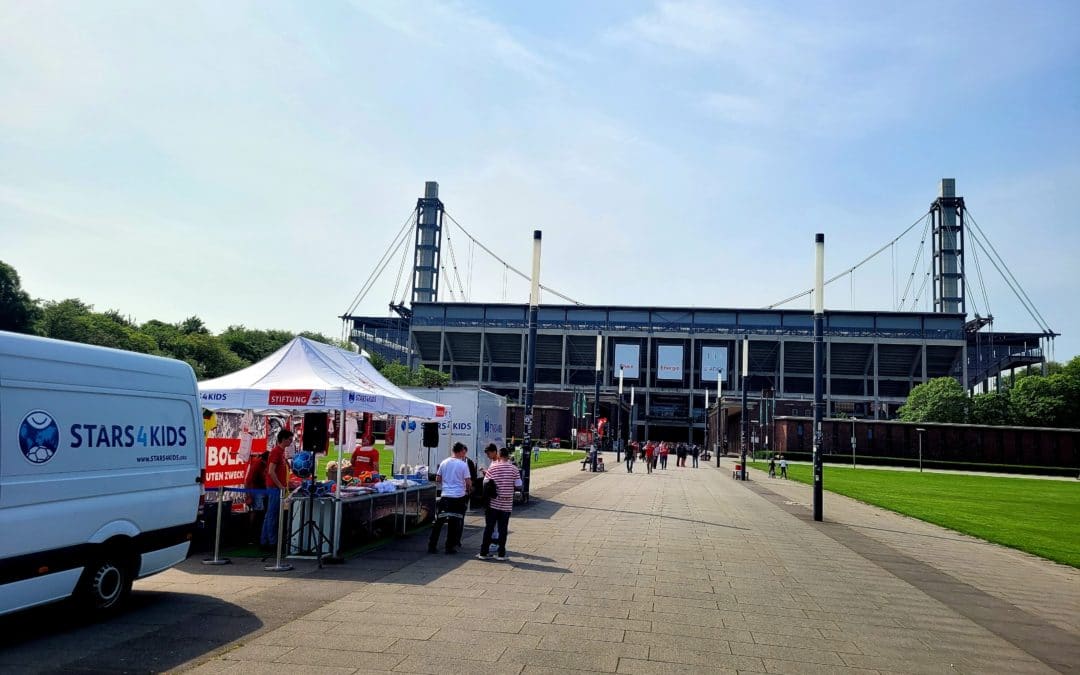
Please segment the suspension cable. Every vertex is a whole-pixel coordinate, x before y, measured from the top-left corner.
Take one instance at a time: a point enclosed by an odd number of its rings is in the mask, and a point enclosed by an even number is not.
[[[992,257],[980,238],[976,236],[972,236],[973,241],[981,248],[988,258],[1025,309],[1041,330],[1049,334],[1054,333],[1028,302],[1025,302],[1024,298],[998,265],[998,262]]]
[[[988,317],[993,314],[990,305],[987,288],[985,283],[978,254],[978,247],[972,249],[972,255],[974,260],[981,292],[987,312]],[[965,285],[967,281],[965,277]]]
[[[913,229],[929,215],[928,211],[898,235],[875,251],[851,267],[826,280],[823,284],[828,285],[865,264],[887,249]],[[784,299],[767,306],[763,309],[773,309],[792,301],[813,294],[813,288],[807,290]]]
[[[397,296],[397,292],[402,279],[406,261],[408,256],[409,247],[402,247],[402,254],[394,287],[390,297],[391,301]],[[410,286],[412,281],[410,274]]]
[[[410,296],[414,286],[415,274],[410,274],[408,278],[408,282],[403,291],[398,304],[400,305],[404,305],[406,298]]]
[[[452,269],[455,277],[458,288],[461,293],[464,302],[468,302],[468,297],[465,291],[465,287],[461,280],[452,241],[449,229],[447,232],[447,245],[452,265]]]
[[[995,264],[996,267],[1003,277],[1007,274],[1015,284],[1019,298],[1020,294],[1030,307],[1029,312],[1038,317],[1038,321],[1043,329],[1052,332],[1049,328],[1049,324],[1045,320],[1018,280],[1016,278],[1008,267],[1004,260],[990,241],[989,238],[975,220],[968,209],[965,207],[964,211],[974,227],[991,251],[1004,268],[1004,272]],[[986,247],[983,247],[984,253],[994,262],[993,258],[990,253],[986,251]],[[978,242],[981,247],[984,242]]]
[[[492,251],[470,233],[455,219],[449,213],[444,211],[444,215],[448,218],[472,241],[479,247],[494,258],[508,269],[527,281],[531,281],[531,277],[513,266]],[[540,288],[547,291],[560,298],[576,305],[584,304],[567,296],[551,288],[541,284]]]
[[[450,294],[452,302],[457,302],[456,296],[444,263],[440,262],[440,267],[443,277],[443,282],[442,287],[446,288]]]
[[[903,311],[909,293],[913,284],[918,267],[920,261],[924,252],[926,242],[926,238],[933,218],[926,218],[931,214],[929,211],[925,217],[927,221],[924,227],[911,272],[908,281],[902,294],[899,302],[898,311]]]
[[[407,234],[416,214],[414,209],[410,214],[380,259],[376,264],[368,278],[357,293],[349,307],[343,315],[351,315],[366,296],[390,260],[407,238]]]

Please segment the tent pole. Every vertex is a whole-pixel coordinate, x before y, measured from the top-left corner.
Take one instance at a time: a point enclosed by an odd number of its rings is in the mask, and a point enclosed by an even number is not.
[[[341,499],[341,481],[343,454],[343,447],[347,438],[348,425],[346,409],[341,409],[340,440],[337,446],[337,466],[334,495],[334,515],[332,555],[325,560],[329,563],[344,563],[340,551],[340,541],[343,511]]]

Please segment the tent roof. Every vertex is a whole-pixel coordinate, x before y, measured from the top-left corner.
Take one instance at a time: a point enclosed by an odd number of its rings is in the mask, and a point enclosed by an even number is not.
[[[446,406],[426,400],[404,391],[388,381],[362,355],[301,337],[297,337],[261,361],[229,375],[198,383],[202,405],[209,409],[298,410],[345,410],[402,415],[425,419],[434,419],[446,416]]]

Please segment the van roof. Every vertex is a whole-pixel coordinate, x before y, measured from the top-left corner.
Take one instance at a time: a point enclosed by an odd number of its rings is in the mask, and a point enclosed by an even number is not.
[[[180,360],[104,347],[0,331],[0,380],[14,379],[44,382],[101,384],[104,373],[109,373],[107,383],[109,387],[120,389],[143,389],[161,391],[187,392],[195,388],[195,375],[190,365]]]

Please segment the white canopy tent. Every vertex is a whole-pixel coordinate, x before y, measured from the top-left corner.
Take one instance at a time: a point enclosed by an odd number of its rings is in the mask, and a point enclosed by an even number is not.
[[[261,361],[234,373],[198,383],[202,407],[212,410],[237,410],[297,412],[339,411],[396,415],[424,420],[436,420],[448,416],[449,406],[425,400],[401,389],[387,380],[362,355],[301,337],[297,337]],[[341,520],[341,504],[339,499],[335,502],[334,555],[338,557]],[[344,426],[342,440],[355,431],[355,420],[349,419]],[[344,442],[337,444],[338,463],[342,460]]]
[[[348,411],[398,415],[412,418],[432,420],[447,417],[447,406],[420,398],[399,388],[387,380],[361,355],[301,337],[297,337],[261,361],[232,374],[198,383],[202,406],[212,410]]]

